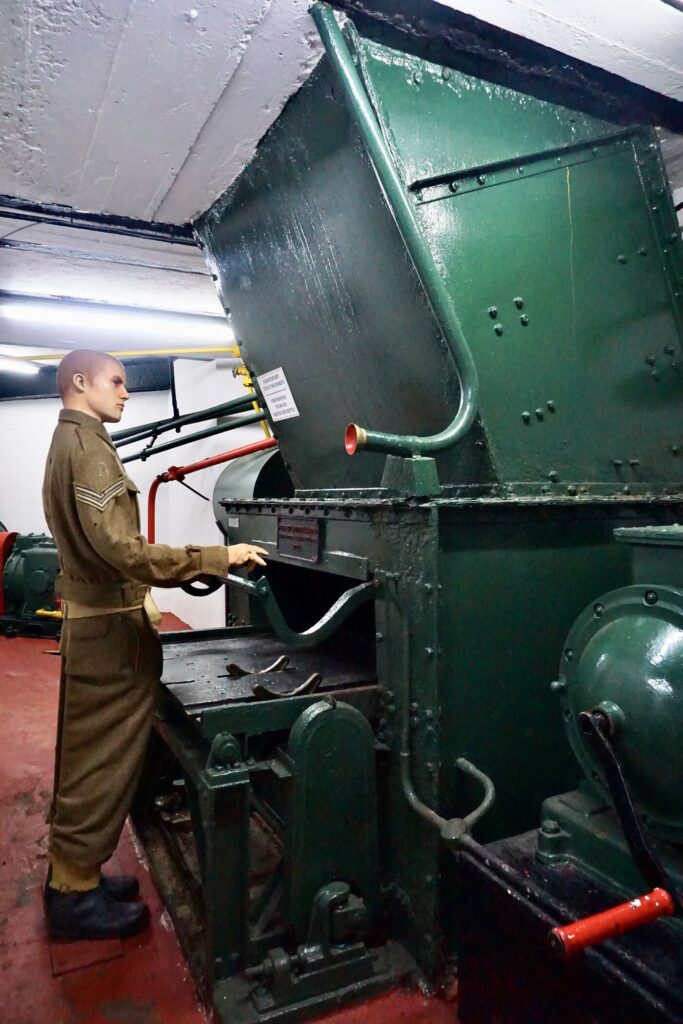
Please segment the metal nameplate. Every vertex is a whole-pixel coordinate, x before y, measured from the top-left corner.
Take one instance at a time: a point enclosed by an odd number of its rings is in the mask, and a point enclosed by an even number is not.
[[[286,517],[278,517],[277,538],[277,548],[278,554],[292,557],[309,562],[318,562],[320,555],[320,520],[290,516]]]

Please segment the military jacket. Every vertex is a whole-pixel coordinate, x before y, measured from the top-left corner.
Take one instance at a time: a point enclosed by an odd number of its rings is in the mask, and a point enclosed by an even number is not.
[[[106,429],[98,420],[82,412],[64,409],[60,413],[48,455],[43,488],[43,503],[46,519],[59,553],[61,572],[55,590],[62,599],[95,608],[125,608],[141,604],[149,586],[173,586],[202,574],[226,576],[229,566],[228,548],[219,545],[213,546],[176,548],[165,545],[151,544],[141,535],[137,487],[128,476]]]

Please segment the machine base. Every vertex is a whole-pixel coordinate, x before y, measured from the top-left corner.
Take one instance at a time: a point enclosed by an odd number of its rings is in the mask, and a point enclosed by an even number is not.
[[[660,920],[589,950],[568,961],[558,960],[547,945],[548,930],[622,902],[623,894],[571,863],[540,863],[536,857],[538,832],[534,831],[484,847],[470,841],[456,855],[458,866],[457,907],[460,938],[459,975],[459,1019],[462,1024],[578,1024],[618,1022],[622,1024],[679,1024],[683,1019],[683,964],[679,931],[673,921]]]
[[[25,618],[9,615],[0,615],[0,634],[9,637],[21,636],[26,637],[40,637],[55,638],[59,637],[62,626],[62,619],[38,618]]]
[[[414,961],[399,943],[389,942],[377,949],[367,951],[367,966],[371,973],[367,976],[331,989],[326,967],[308,976],[302,975],[294,984],[307,983],[307,987],[319,988],[316,993],[277,1007],[264,1005],[265,988],[242,975],[217,983],[214,992],[214,1006],[222,1024],[292,1024],[338,1009],[343,1006],[363,1001],[417,977],[419,972]]]

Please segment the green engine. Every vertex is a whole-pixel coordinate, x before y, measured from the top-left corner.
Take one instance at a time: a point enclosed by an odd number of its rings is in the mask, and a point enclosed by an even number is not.
[[[62,615],[56,607],[54,589],[55,579],[59,571],[59,564],[56,546],[50,536],[38,534],[20,535],[5,532],[0,535],[0,569],[2,573],[0,595],[0,633],[8,635],[23,635],[34,636],[53,635],[59,632]]]

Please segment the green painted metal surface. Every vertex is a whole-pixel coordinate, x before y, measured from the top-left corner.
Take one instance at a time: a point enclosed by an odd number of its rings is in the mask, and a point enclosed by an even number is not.
[[[369,850],[378,836],[377,902],[388,931],[435,978],[454,951],[453,874],[434,818],[464,817],[480,803],[482,785],[456,767],[464,757],[495,782],[497,799],[473,832],[483,842],[533,827],[542,801],[576,784],[579,774],[550,685],[571,623],[598,595],[628,584],[628,550],[612,541],[614,528],[667,523],[676,516],[681,493],[680,244],[657,144],[648,129],[613,125],[359,37],[350,25],[346,39],[421,238],[460,321],[480,379],[479,418],[461,443],[420,461],[344,452],[344,431],[350,420],[385,433],[426,436],[451,424],[461,399],[455,363],[420,283],[409,233],[402,232],[354,121],[356,116],[325,59],[287,106],[238,180],[196,226],[249,368],[255,377],[282,368],[300,414],[271,423],[297,493],[289,498],[246,493],[238,480],[224,489],[220,514],[229,542],[260,542],[268,552],[267,580],[291,630],[305,632],[347,591],[371,581],[372,597],[345,619],[335,635],[348,651],[374,652],[376,670],[342,692],[355,733],[317,732],[317,722],[333,718],[314,694],[257,702],[228,699],[186,711],[180,679],[165,702],[166,731],[191,741],[201,766],[193,768],[202,863],[209,864],[207,841],[235,860],[226,876],[243,915],[226,940],[229,963],[256,966],[277,940],[251,926],[263,922],[284,878],[289,894],[276,938],[293,955],[292,933],[303,934],[315,895],[330,881],[373,872]],[[251,804],[281,838],[286,863],[247,910],[243,881],[250,857],[242,785],[246,773]],[[371,837],[357,864],[334,865],[344,851],[334,828],[348,818],[352,832]],[[237,762],[215,767],[220,793],[208,793],[207,759],[220,735]],[[304,558],[280,544],[287,523],[312,524]],[[223,810],[223,828],[214,835],[201,807]],[[281,629],[282,651],[298,657],[290,634]]]
[[[576,622],[565,642],[557,690],[569,739],[586,776],[610,799],[602,779],[602,772],[577,725],[577,714],[599,708],[605,710],[613,724],[611,741],[644,822],[656,836],[679,843],[683,840],[683,802],[681,791],[683,768],[680,752],[680,734],[683,717],[683,589],[665,585],[657,575],[649,579],[594,598]],[[673,527],[662,530],[620,530],[623,540],[633,531],[639,547],[646,544],[666,553],[669,563],[682,566],[681,528]]]
[[[681,242],[655,136],[649,129],[620,127],[395,50],[349,33],[358,68],[423,236],[457,312],[479,373],[479,421],[460,445],[436,456],[441,485],[498,485],[518,493],[559,493],[571,500],[583,486],[595,493],[653,493],[680,489],[681,472],[674,449],[680,446]],[[351,421],[391,433],[425,435],[445,428],[459,405],[457,374],[338,86],[324,62],[283,112],[243,175],[197,225],[250,367],[257,375],[282,365],[301,415],[274,424],[297,489],[379,486],[383,461],[375,454],[344,455],[344,429]]]
[[[294,928],[299,941],[304,941],[314,899],[319,889],[333,881],[343,880],[362,896],[372,922],[377,925],[379,877],[374,733],[365,716],[354,708],[341,702],[319,701],[303,712],[290,733],[287,750],[294,764],[292,790],[288,817],[290,840],[286,855],[285,879],[288,920]]]
[[[17,537],[12,546],[10,555],[4,567],[0,584],[4,592],[5,612],[19,619],[32,619],[38,609],[55,610],[54,582],[59,570],[59,562],[56,547],[52,538],[47,535],[30,534]]]

